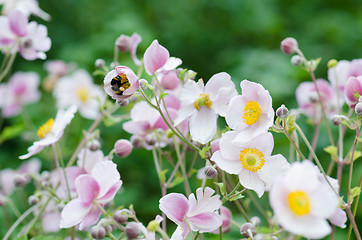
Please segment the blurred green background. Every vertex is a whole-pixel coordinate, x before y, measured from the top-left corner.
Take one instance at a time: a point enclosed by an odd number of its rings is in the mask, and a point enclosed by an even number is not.
[[[279,48],[281,40],[290,36],[296,38],[307,58],[323,58],[316,72],[317,77],[327,79],[327,61],[332,58],[349,60],[362,57],[362,2],[358,0],[343,1],[337,0],[308,0],[300,1],[278,0],[112,0],[64,0],[60,1],[39,0],[39,6],[53,17],[49,23],[35,17],[31,18],[47,26],[52,43],[52,48],[47,54],[49,60],[60,59],[68,63],[73,62],[90,72],[94,71],[94,61],[100,57],[110,64],[113,57],[114,42],[120,34],[130,35],[135,32],[139,33],[143,39],[137,51],[139,59],[153,39],[158,39],[160,43],[168,49],[171,55],[181,58],[183,62],[182,67],[192,69],[198,73],[197,77],[206,80],[216,73],[224,71],[229,73],[240,91],[239,82],[245,78],[260,83],[272,94],[275,109],[283,103],[289,108],[296,108],[295,90],[300,82],[310,80],[306,72],[290,64],[290,57],[282,53]],[[124,185],[123,192],[117,202],[126,206],[133,203],[141,219],[148,223],[158,212],[158,203],[160,191],[151,153],[145,150],[136,150],[126,159],[116,158]],[[24,141],[24,135],[8,140],[0,145],[0,168],[11,167],[15,168],[21,164],[18,156],[25,153],[31,141]],[[54,101],[50,93],[43,93],[42,104],[25,106],[25,110],[37,127],[56,114]],[[65,156],[69,157],[76,144],[80,141],[82,129],[88,128],[92,122],[77,116],[66,131],[69,137],[61,141]],[[120,138],[129,138],[119,124],[108,129],[101,125],[102,149],[106,155],[111,150],[115,141]],[[13,70],[35,71],[45,78],[46,73],[41,60],[29,62],[17,57]],[[274,152],[288,156],[289,146],[284,136],[274,134],[276,143]],[[329,157],[321,149],[330,143],[322,127],[318,153],[329,162]],[[11,119],[2,119],[1,128],[23,122],[23,118],[19,116]],[[52,153],[46,150],[38,156],[44,161],[44,170],[51,164],[48,158]],[[357,163],[353,181],[354,186],[358,184],[362,164]],[[127,54],[121,54],[121,64],[135,67]],[[302,124],[310,138],[313,134],[311,125]],[[351,143],[353,133],[347,132],[347,143]],[[357,220],[361,223],[362,213],[359,211]],[[337,230],[337,236],[343,236],[344,231]],[[101,84],[103,79],[95,77],[95,81]],[[28,208],[24,202],[24,209]],[[265,196],[262,202],[267,201]],[[235,238],[241,237],[236,234]]]

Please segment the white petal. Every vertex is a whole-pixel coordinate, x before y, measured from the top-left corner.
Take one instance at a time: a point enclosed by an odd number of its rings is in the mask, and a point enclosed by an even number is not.
[[[242,170],[242,166],[241,162],[237,159],[233,160],[223,158],[223,157],[220,150],[214,153],[211,158],[211,161],[214,161],[218,166],[220,168],[224,171],[230,174],[238,174]]]
[[[258,171],[259,176],[265,183],[269,183],[271,184],[275,182],[278,178],[284,176],[287,172],[288,171],[290,166],[286,159],[280,154],[278,154],[265,158],[265,162],[263,167]]]
[[[190,133],[193,140],[199,142],[203,144],[205,144],[210,141],[211,141],[216,132],[217,126],[217,119],[218,115],[211,109],[209,109],[206,107],[201,107],[199,111],[197,111],[197,113],[191,117],[190,122]]]
[[[254,190],[257,194],[259,198],[262,196],[265,190],[265,185],[263,181],[259,178],[258,173],[254,172],[249,172],[248,170],[242,169],[239,175],[239,180],[242,186],[249,189]]]

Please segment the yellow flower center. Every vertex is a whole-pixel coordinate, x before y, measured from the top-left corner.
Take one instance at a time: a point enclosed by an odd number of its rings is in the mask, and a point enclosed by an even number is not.
[[[50,118],[52,119],[50,119],[38,129],[37,133],[40,139],[44,138],[51,130],[54,124],[54,119]]]
[[[262,152],[255,148],[244,148],[240,153],[240,161],[243,166],[243,168],[249,171],[250,172],[255,172],[263,167],[265,162],[264,156]]]
[[[243,118],[242,116],[244,123],[246,123],[248,125],[252,125],[258,121],[261,115],[261,108],[260,108],[258,103],[254,101],[251,100],[246,103],[246,104],[243,111]]]
[[[197,100],[194,101],[194,106],[196,110],[197,108],[198,112],[202,106],[206,106],[207,108],[211,108],[212,102],[209,97],[209,94],[200,94],[200,95]]]
[[[287,195],[288,204],[290,208],[296,215],[300,216],[305,215],[309,213],[311,209],[310,200],[308,196],[305,192],[301,191],[295,191],[290,193],[289,193],[288,197]]]
[[[87,88],[83,87],[79,88],[77,91],[77,95],[80,100],[85,103],[86,102],[88,101],[89,97],[90,93],[89,95],[89,90]]]

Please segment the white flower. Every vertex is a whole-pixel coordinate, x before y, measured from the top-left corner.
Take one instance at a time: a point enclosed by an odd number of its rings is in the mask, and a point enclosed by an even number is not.
[[[65,128],[72,120],[78,108],[74,105],[67,109],[68,110],[59,109],[56,116],[55,120],[51,118],[44,124],[39,128],[38,133],[40,140],[34,142],[33,145],[28,148],[28,153],[19,157],[21,159],[26,159],[38,153],[43,150],[43,148],[57,142],[62,136]]]

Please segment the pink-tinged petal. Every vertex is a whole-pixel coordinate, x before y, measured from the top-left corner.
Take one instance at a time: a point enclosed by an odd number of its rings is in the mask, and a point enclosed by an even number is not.
[[[157,40],[154,40],[150,46],[146,49],[144,56],[144,66],[147,73],[147,74],[151,75],[159,69],[164,66],[167,61],[169,57],[169,53],[167,49],[160,45]]]
[[[341,228],[345,228],[346,226],[347,217],[345,211],[339,208],[337,208],[336,212],[328,219],[331,223]]]
[[[105,195],[97,200],[99,202],[105,204],[111,201],[114,197],[122,185],[123,182],[120,180],[115,184],[113,185]]]
[[[87,174],[84,174],[76,178],[75,182],[75,186],[80,200],[85,207],[89,207],[92,203],[93,201],[98,195],[100,191],[100,187],[96,180],[91,176]]]
[[[79,228],[79,230],[83,230],[88,226],[95,224],[98,220],[101,215],[101,211],[97,206],[93,205],[92,206],[90,210],[89,210],[87,214],[80,223]]]
[[[230,174],[239,174],[242,169],[242,165],[239,159],[231,159],[233,160],[223,158],[221,151],[217,151],[212,155],[211,160],[212,161],[213,161],[217,164],[219,168]]]
[[[19,159],[25,159],[29,158],[34,155],[38,153],[44,149],[42,148],[46,147],[43,145],[39,145],[38,142],[34,142],[32,146],[31,146],[27,149],[28,151],[28,153],[23,155],[19,156]]]
[[[88,213],[91,207],[91,206],[86,207],[84,206],[79,198],[72,200],[62,209],[61,215],[60,228],[68,228],[76,225],[79,224]]]
[[[173,221],[177,224],[180,225],[184,222],[183,219],[189,210],[189,204],[187,199],[184,195],[177,193],[170,193],[160,199],[159,209],[164,213],[165,213],[168,218]]]
[[[162,117],[160,116],[158,119],[154,124],[153,128],[155,129],[159,129],[168,130],[169,128],[167,124],[168,123],[168,124],[172,126],[172,123],[169,117],[170,116],[172,120],[175,120],[177,116],[177,110],[175,109],[170,108],[169,110],[168,108],[168,114],[164,113],[164,115],[166,119],[167,123],[166,123]]]
[[[176,110],[180,109],[181,107],[181,103],[179,99],[173,94],[171,94],[167,95],[167,96],[163,98],[163,100],[167,108],[167,109],[172,108]]]
[[[227,207],[221,206],[220,210],[220,214],[222,218],[222,232],[224,233],[228,232],[231,228],[231,222],[232,214],[230,210]],[[219,229],[217,229],[212,232],[212,233],[217,234],[219,234]]]
[[[259,176],[265,183],[269,183],[271,184],[275,182],[278,178],[283,176],[286,174],[290,167],[290,165],[287,161],[281,154],[277,154],[269,157],[266,157],[265,160],[264,166],[259,170],[258,171]]]
[[[68,187],[71,192],[75,192],[76,190],[75,179],[83,173],[83,171],[81,168],[74,166],[71,167],[65,168],[65,172],[67,180],[67,182],[65,181],[64,172],[59,170],[59,175],[61,184],[61,188],[62,187],[68,191]]]
[[[138,135],[142,135],[146,134],[146,133],[151,127],[149,122],[143,121],[128,121],[124,123],[123,123],[122,127],[125,131],[129,133]]]
[[[147,121],[150,125],[151,126],[156,122],[160,115],[159,115],[158,111],[150,107],[147,102],[143,101],[140,101],[134,105],[130,113],[130,114],[132,121]]]
[[[262,196],[265,190],[265,184],[259,177],[257,172],[249,172],[248,170],[242,169],[239,175],[239,180],[242,186],[249,189],[254,190],[257,194],[259,198]]]
[[[98,163],[97,163],[92,170],[91,175],[97,182],[99,184],[100,188],[99,195],[98,195],[100,198],[104,196],[112,187],[120,181],[120,175],[117,169],[117,165],[111,161],[103,161]]]
[[[200,110],[196,112],[196,114],[191,117],[189,127],[190,125],[190,133],[193,140],[202,143],[200,144],[205,144],[210,141],[211,141],[216,132],[217,126],[217,120],[218,116],[213,110],[204,106],[200,108]]]
[[[208,213],[203,213],[190,217],[187,218],[190,224],[193,231],[207,232],[211,232],[220,227],[222,223],[222,218],[219,214],[207,212]]]
[[[136,65],[139,66],[143,63],[137,58],[136,53],[137,48],[139,44],[142,40],[141,36],[139,34],[135,33],[133,33],[133,34],[130,38],[130,53],[133,60]]]
[[[361,96],[362,94],[362,76],[358,77],[350,77],[347,81],[344,91],[345,96],[347,104],[351,107],[349,108],[354,108],[355,106],[358,102],[358,98],[356,97],[355,96],[355,92],[358,92]]]
[[[14,10],[10,12],[8,16],[9,18],[10,29],[11,29],[13,33],[20,37],[24,37],[27,33],[27,27],[28,21],[26,16],[21,12],[17,10]]]
[[[218,195],[212,196],[215,192],[214,190],[209,187],[204,188],[203,190],[201,187],[196,190],[197,201],[196,203],[194,194],[190,194],[189,201],[190,209],[187,215],[189,217],[197,215],[201,213],[209,212],[213,212],[217,210],[221,207],[222,203],[219,198],[221,197]]]
[[[44,232],[57,232],[61,229],[59,229],[60,221],[60,213],[58,212],[48,212],[42,215],[42,225]]]

